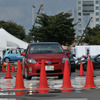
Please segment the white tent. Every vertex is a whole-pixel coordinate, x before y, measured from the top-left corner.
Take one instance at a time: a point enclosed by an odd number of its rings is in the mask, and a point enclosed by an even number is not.
[[[2,28],[0,28],[0,55],[2,58],[2,51],[6,49],[15,48],[21,48],[26,49],[28,45],[29,44],[19,39],[12,35]]]

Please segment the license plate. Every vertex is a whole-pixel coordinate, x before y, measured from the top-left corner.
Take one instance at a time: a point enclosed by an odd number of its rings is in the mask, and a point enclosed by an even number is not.
[[[54,71],[54,66],[45,66],[45,70],[48,71]]]

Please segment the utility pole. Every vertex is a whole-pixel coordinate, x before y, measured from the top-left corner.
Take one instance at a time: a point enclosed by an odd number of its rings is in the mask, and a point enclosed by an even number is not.
[[[90,22],[93,17],[91,17],[83,33],[80,39],[79,38],[78,46],[81,42],[82,45],[82,40],[85,33],[89,24],[90,24]]]

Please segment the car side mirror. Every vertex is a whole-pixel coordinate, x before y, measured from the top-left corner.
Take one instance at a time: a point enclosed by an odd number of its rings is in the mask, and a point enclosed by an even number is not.
[[[21,53],[22,56],[26,56],[26,53]]]
[[[66,53],[67,58],[68,56],[69,58],[70,53],[71,54],[68,50]]]

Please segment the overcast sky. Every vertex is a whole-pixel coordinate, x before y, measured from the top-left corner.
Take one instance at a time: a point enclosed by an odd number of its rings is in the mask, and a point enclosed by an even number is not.
[[[71,9],[72,9],[73,13],[76,5],[76,0],[0,0],[0,20],[2,20],[9,21],[9,20],[14,22],[18,24],[23,26],[26,31],[27,34],[30,31],[28,30],[32,28],[32,5],[33,5],[37,8],[33,9],[35,10],[35,15],[36,17],[36,12],[38,11],[40,4],[43,4],[43,10],[41,10],[42,13],[46,13],[48,15],[54,15],[59,13],[63,11],[64,12],[66,12],[70,10]]]

